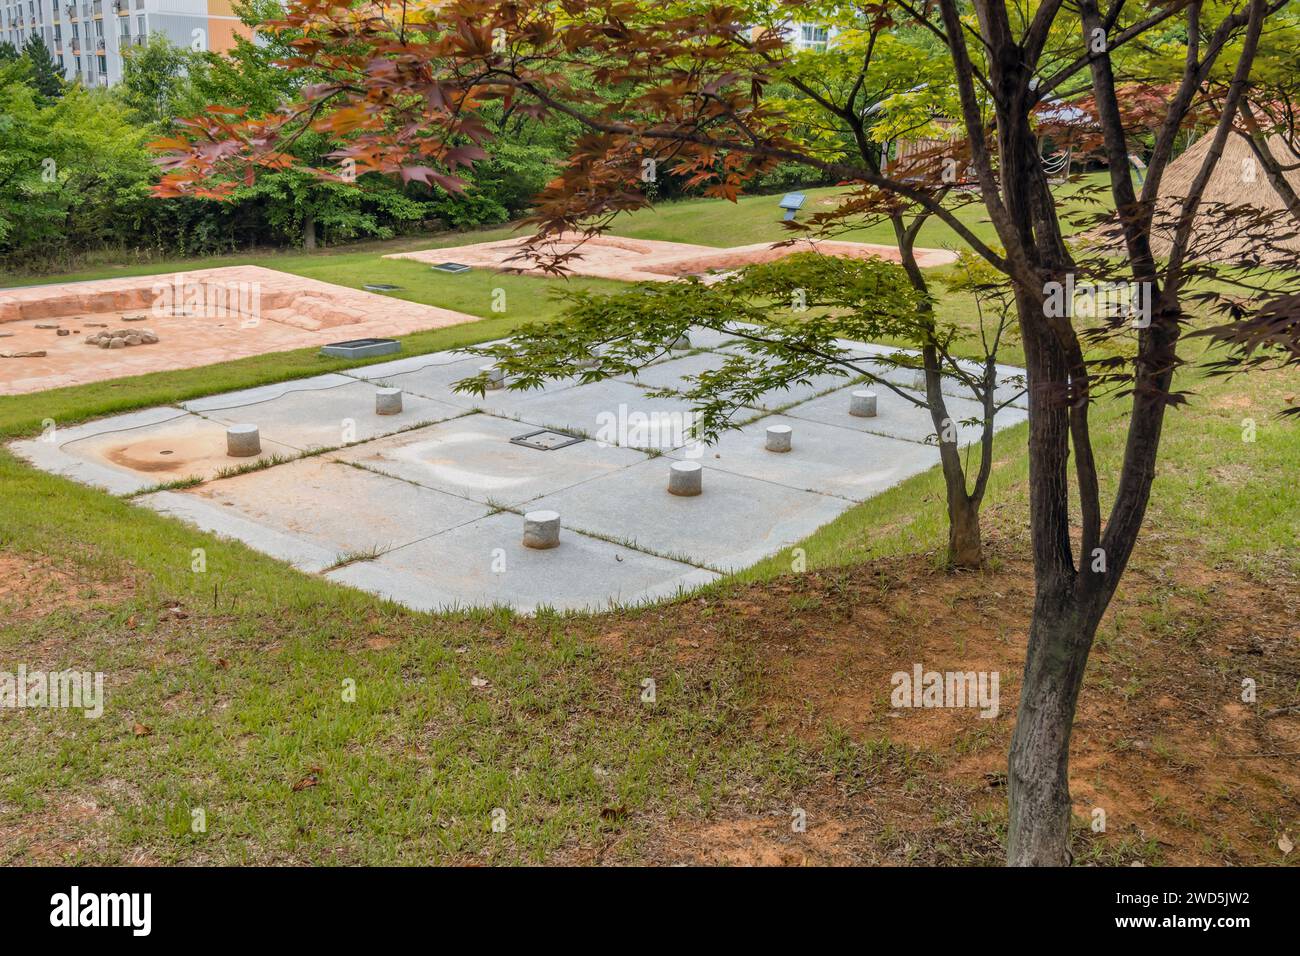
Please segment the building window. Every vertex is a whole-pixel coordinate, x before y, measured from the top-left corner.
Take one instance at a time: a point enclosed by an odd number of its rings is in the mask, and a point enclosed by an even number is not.
[[[828,42],[828,29],[823,26],[801,24],[799,28],[798,47],[805,50],[825,50]]]

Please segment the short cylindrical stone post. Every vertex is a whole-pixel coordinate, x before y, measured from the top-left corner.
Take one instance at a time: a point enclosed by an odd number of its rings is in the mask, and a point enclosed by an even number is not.
[[[488,390],[495,390],[503,388],[505,384],[505,374],[503,370],[494,365],[485,365],[480,367],[480,372],[487,373],[488,377]]]
[[[702,466],[696,462],[679,461],[674,463],[670,466],[668,490],[671,494],[679,496],[695,496],[701,494],[702,488]]]
[[[549,549],[558,546],[560,542],[560,514],[552,510],[540,510],[526,513],[524,519],[523,544],[527,547],[537,549]]]
[[[228,455],[232,457],[251,457],[261,454],[260,436],[258,426],[251,424],[239,424],[230,426],[227,430],[227,447]]]
[[[403,394],[400,388],[385,387],[377,390],[375,395],[376,405],[376,415],[392,415],[401,413],[403,409]]]
[[[913,389],[919,391],[926,391],[928,387],[926,379],[926,374],[924,370],[919,370],[914,373],[912,385]]]
[[[868,390],[860,390],[851,392],[850,414],[857,417],[875,417],[877,413],[877,396],[875,392]]]
[[[683,333],[670,344],[670,349],[674,351],[686,351],[692,348],[691,340],[688,333]]]
[[[787,425],[773,425],[766,428],[766,450],[779,453],[790,452],[792,445],[792,427]]]

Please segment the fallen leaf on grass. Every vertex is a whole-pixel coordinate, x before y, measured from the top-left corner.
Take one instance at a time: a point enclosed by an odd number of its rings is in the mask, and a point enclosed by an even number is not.
[[[291,788],[293,792],[299,792],[306,789],[318,786],[319,782],[319,775],[323,772],[321,768],[317,766],[311,766],[309,770],[308,774],[294,784]]]
[[[134,736],[139,737],[149,736],[152,735],[153,731],[151,727],[138,722],[133,725],[133,732]]]

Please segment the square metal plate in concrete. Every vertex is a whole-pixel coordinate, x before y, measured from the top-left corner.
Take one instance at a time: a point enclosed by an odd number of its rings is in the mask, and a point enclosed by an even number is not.
[[[478,413],[403,433],[330,454],[341,461],[356,462],[381,472],[480,502],[516,506],[544,494],[625,469],[644,460],[644,454],[616,447],[603,447],[589,440],[544,453],[511,442],[521,431],[520,423]]]
[[[862,501],[938,464],[939,448],[774,414],[740,429],[724,433],[716,444],[708,447],[702,461],[709,467],[794,488],[835,495],[855,501]],[[792,446],[790,452],[778,453],[765,450],[765,429],[773,424],[792,427]],[[683,457],[677,453],[669,453],[674,458]]]
[[[512,443],[536,450],[543,451],[548,451],[569,446],[585,440],[584,438],[552,430],[537,430],[511,439]]]
[[[559,511],[564,526],[635,545],[653,553],[724,571],[741,569],[800,540],[853,505],[846,499],[803,491],[718,470],[704,460],[703,493],[693,497],[677,497],[667,492],[669,469],[673,460],[665,456],[530,502],[528,510],[547,509]]]
[[[203,415],[226,424],[250,423],[258,425],[263,437],[303,450],[337,447],[388,435],[416,425],[438,422],[464,414],[464,410],[456,406],[411,394],[403,394],[402,412],[382,416],[376,413],[376,385],[340,376],[344,384],[313,390],[296,390],[268,400],[246,404],[208,408]]]
[[[864,418],[849,415],[851,389],[842,389],[793,407],[784,413],[791,417],[910,441],[935,444],[935,430],[929,409],[917,406],[885,387],[877,385],[868,388],[877,394],[877,416]],[[973,402],[953,397],[946,397],[945,404],[958,429],[958,441],[963,445],[978,440],[981,434],[980,426],[960,424],[968,419],[981,416],[981,407]],[[1027,416],[1023,409],[1008,407],[995,418],[998,430],[1025,421]]]
[[[517,514],[499,513],[385,554],[374,561],[358,562],[328,573],[328,578],[425,610],[504,605],[526,613],[545,606],[559,610],[598,609],[671,597],[714,580],[717,574],[688,565],[664,559],[562,529],[559,546],[545,551],[526,548],[521,543],[523,518]]]
[[[483,517],[487,507],[458,497],[366,471],[323,457],[313,457],[233,478],[214,481],[185,491],[142,496],[141,501],[160,511],[186,520],[206,531],[231,537],[311,572],[333,565],[345,556],[369,555],[401,546]]]
[[[364,338],[328,344],[321,348],[321,355],[350,359],[361,359],[395,353],[401,351],[401,344],[397,340],[378,338]]]

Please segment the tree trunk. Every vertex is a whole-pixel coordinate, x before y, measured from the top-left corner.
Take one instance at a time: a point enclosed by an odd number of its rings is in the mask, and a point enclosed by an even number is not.
[[[1069,839],[1072,815],[1068,779],[1069,749],[1076,705],[1099,616],[1078,605],[1071,580],[1039,591],[1030,630],[1023,685],[1009,760],[1009,795],[1008,864],[1016,866],[1064,866],[1070,864]]]
[[[303,225],[303,246],[305,250],[314,251],[317,247],[316,221],[313,213],[308,213],[304,216]]]
[[[983,564],[982,541],[979,511],[979,503],[965,493],[964,488],[954,489],[949,481],[948,508],[949,524],[948,563],[950,567],[963,568],[979,568]]]

